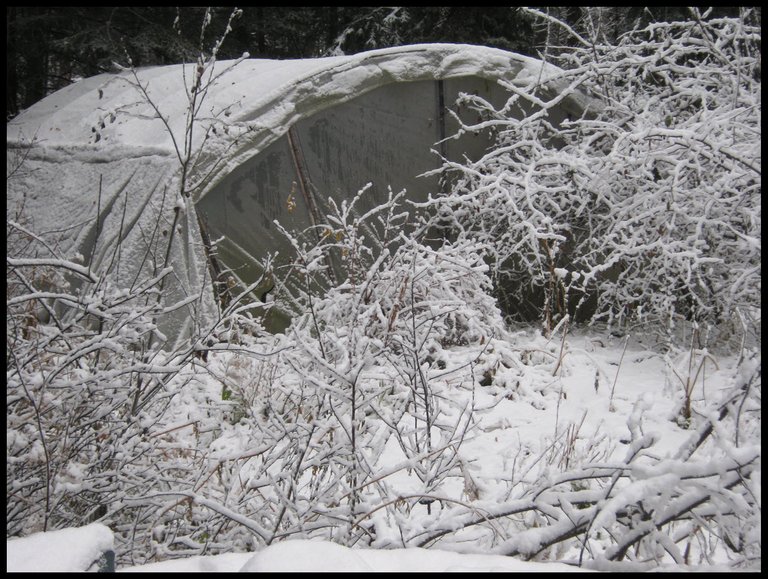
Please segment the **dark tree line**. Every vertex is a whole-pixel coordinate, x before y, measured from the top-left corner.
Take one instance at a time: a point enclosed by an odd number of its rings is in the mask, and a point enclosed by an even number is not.
[[[219,53],[219,58],[236,57],[247,51],[254,58],[302,58],[338,54],[416,43],[444,42],[478,44],[500,48],[532,56],[549,55],[559,45],[571,42],[557,27],[538,24],[524,11],[516,7],[356,7],[352,6],[276,7],[257,6],[244,9]],[[80,78],[115,70],[115,63],[126,66],[128,53],[136,66],[171,64],[194,58],[199,48],[201,23],[206,9],[201,7],[40,7],[6,7],[7,89],[7,119],[45,96]],[[685,7],[632,7],[590,8],[573,6],[541,9],[564,21],[580,33],[602,35],[609,39],[638,25],[688,17]],[[203,40],[208,48],[222,32],[232,11],[229,7],[212,8],[212,21]],[[716,8],[716,15],[737,15],[738,8]]]

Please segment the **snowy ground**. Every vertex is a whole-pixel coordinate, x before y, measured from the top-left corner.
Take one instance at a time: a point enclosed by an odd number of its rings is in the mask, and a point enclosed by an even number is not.
[[[524,562],[503,556],[462,554],[439,550],[416,549],[392,550],[352,549],[324,541],[295,540],[276,544],[256,553],[233,553],[220,555],[194,557],[119,569],[118,572],[367,572],[505,572],[565,572],[582,570],[564,564]],[[111,547],[112,540],[109,531],[101,525],[96,524],[79,529],[68,529],[35,535],[7,542],[7,572],[67,572],[87,570],[99,557],[103,550]]]
[[[506,572],[557,572],[580,571],[580,569],[557,563],[532,563],[501,556],[462,554],[439,550],[418,549],[394,550],[352,549],[324,541],[297,540],[278,543],[256,554],[230,554],[207,557],[197,557],[124,569],[125,572],[180,572],[238,571],[249,572]]]
[[[576,460],[597,452],[603,459],[613,452],[621,453],[628,438],[627,418],[641,416],[643,431],[657,433],[656,455],[672,454],[691,434],[675,421],[680,409],[681,389],[670,369],[676,364],[682,373],[688,360],[667,359],[634,340],[608,336],[570,335],[564,344],[558,340],[547,343],[540,335],[533,345],[530,355],[546,354],[551,362],[545,366],[551,369],[553,360],[563,354],[561,367],[547,378],[544,372],[533,376],[540,382],[517,383],[514,396],[507,395],[502,377],[498,376],[493,385],[482,387],[475,393],[480,422],[472,437],[465,441],[461,455],[471,458],[471,475],[480,492],[506,477],[525,454],[540,454],[557,436],[572,440],[570,459]],[[467,543],[439,543],[432,549],[350,549],[330,542],[297,540],[278,543],[256,553],[236,553],[176,560],[118,569],[125,572],[279,571],[579,571],[576,567],[554,562],[525,562],[509,557],[472,553],[471,534]],[[103,526],[91,524],[80,542],[67,530],[8,541],[7,571],[85,568],[110,543]],[[726,387],[736,361],[734,357],[716,356],[718,367],[708,366],[694,388],[694,409],[714,402]],[[392,487],[406,493],[411,482],[403,473],[401,479],[391,481]],[[573,560],[573,553],[563,552],[561,560]],[[81,550],[91,544],[91,552],[77,554],[79,544]],[[468,352],[457,352],[457,357],[466,357]],[[448,552],[445,547],[465,553]],[[682,570],[682,566],[664,568]]]

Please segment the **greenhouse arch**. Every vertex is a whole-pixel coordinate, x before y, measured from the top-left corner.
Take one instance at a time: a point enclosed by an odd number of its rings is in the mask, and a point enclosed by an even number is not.
[[[509,95],[500,82],[526,84],[534,77],[554,96],[565,84],[556,78],[561,71],[538,60],[495,49],[468,45],[430,44],[392,48],[348,56],[279,61],[252,59],[216,62],[215,76],[197,116],[192,142],[195,186],[190,201],[176,200],[181,172],[178,148],[187,127],[187,89],[193,65],[175,65],[100,75],[79,81],[36,104],[7,124],[8,158],[24,156],[24,169],[7,182],[9,206],[23,202],[32,219],[31,230],[56,233],[56,247],[80,254],[93,270],[104,269],[119,247],[125,266],[110,272],[115,284],[130,284],[142,270],[156,266],[170,224],[176,225],[167,254],[174,269],[173,299],[181,301],[200,294],[200,300],[183,307],[163,331],[170,336],[186,336],[195,317],[217,315],[210,268],[205,245],[215,242],[219,269],[244,286],[258,279],[264,255],[287,249],[273,221],[277,220],[287,229],[302,229],[321,219],[327,201],[349,198],[370,183],[363,210],[385,200],[389,190],[405,190],[409,199],[421,201],[440,193],[440,175],[423,176],[441,167],[441,157],[459,161],[480,156],[490,144],[486,136],[470,134],[452,140],[460,118],[473,123],[473,111],[455,104],[461,92],[477,95],[500,108]],[[550,113],[554,122],[583,114],[589,101],[570,91]],[[174,220],[175,211],[191,201],[195,209],[184,211]]]

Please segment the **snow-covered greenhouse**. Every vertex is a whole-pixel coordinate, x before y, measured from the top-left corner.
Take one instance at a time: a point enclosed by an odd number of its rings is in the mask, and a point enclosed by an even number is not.
[[[287,229],[299,230],[321,219],[328,198],[343,199],[372,183],[366,198],[369,206],[385,199],[389,191],[407,190],[409,199],[422,200],[439,192],[441,156],[447,159],[477,158],[488,146],[488,136],[467,133],[456,139],[457,117],[471,121],[472,111],[455,105],[460,93],[473,93],[500,107],[509,95],[501,83],[525,84],[538,77],[544,84],[556,69],[537,60],[495,49],[463,45],[436,44],[407,46],[344,56],[299,60],[263,60],[219,61],[199,79],[195,64],[164,66],[101,75],[76,82],[27,109],[7,125],[9,219],[23,203],[27,230],[55,237],[56,248],[67,255],[78,255],[92,271],[108,271],[117,287],[130,287],[140,271],[170,262],[174,269],[173,298],[197,309],[194,317],[182,307],[164,330],[172,335],[184,335],[190,319],[216,311],[207,248],[215,242],[220,270],[225,268],[239,285],[246,286],[258,278],[264,254],[281,250],[284,240],[273,223],[276,219]],[[549,115],[580,116],[585,104],[571,91]],[[205,91],[189,91],[197,82],[205,83]],[[107,268],[119,252],[119,267]],[[557,95],[557,82],[548,88]]]

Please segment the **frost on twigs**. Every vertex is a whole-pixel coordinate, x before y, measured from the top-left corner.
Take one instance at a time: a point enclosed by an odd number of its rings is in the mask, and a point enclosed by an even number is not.
[[[691,19],[683,22],[657,23],[625,34],[615,45],[596,41],[561,53],[560,91],[553,95],[533,77],[526,86],[515,85],[506,104],[498,110],[476,96],[464,95],[464,104],[478,111],[478,123],[461,126],[461,132],[491,130],[497,143],[484,157],[470,163],[445,163],[456,180],[452,192],[434,201],[441,223],[450,225],[450,234],[486,243],[495,283],[504,313],[518,319],[540,320],[548,331],[567,314],[579,321],[602,322],[621,329],[636,327],[657,332],[662,339],[679,338],[691,321],[711,330],[711,336],[737,343],[744,331],[741,320],[753,316],[760,308],[761,207],[760,28],[740,19]],[[564,96],[577,90],[594,96],[601,105],[579,118],[564,118],[559,106]]]

